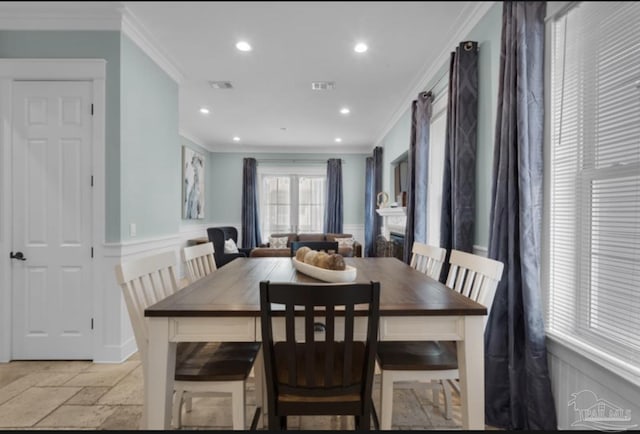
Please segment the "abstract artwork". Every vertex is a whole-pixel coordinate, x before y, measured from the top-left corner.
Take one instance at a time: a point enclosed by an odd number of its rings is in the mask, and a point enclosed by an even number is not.
[[[204,219],[204,200],[205,170],[205,163],[204,156],[183,145],[183,157],[182,161],[183,175],[183,219]]]

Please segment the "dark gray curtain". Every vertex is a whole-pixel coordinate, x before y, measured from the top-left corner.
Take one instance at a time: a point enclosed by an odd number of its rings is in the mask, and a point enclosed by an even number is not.
[[[343,198],[342,175],[342,160],[333,158],[327,161],[327,183],[325,207],[324,220],[324,233],[343,233]]]
[[[261,239],[259,219],[258,200],[257,162],[255,158],[244,158],[243,163],[243,180],[241,217],[242,221],[242,247],[247,249],[255,247],[261,243]]]
[[[543,171],[544,87],[544,64],[545,2],[503,2],[503,13],[500,75],[493,170],[493,179],[488,256],[504,263],[505,269],[497,290],[485,333],[485,380],[486,424],[507,429],[544,430],[557,430],[557,421],[548,370],[539,279]]]
[[[476,144],[478,101],[478,49],[477,42],[467,41],[461,43],[451,55],[449,75],[449,89],[447,115],[447,127],[445,143],[445,154],[441,222],[441,246],[447,250],[447,259],[442,268],[441,279],[445,279],[449,269],[448,259],[451,249],[472,252],[474,238]]]
[[[373,153],[373,157],[366,157],[365,200],[365,250],[362,256],[369,257],[376,257],[376,238],[380,231],[382,220],[381,216],[376,211],[376,197],[378,192],[382,191],[382,147],[375,147]]]
[[[409,265],[411,258],[411,252],[414,240],[426,244],[428,171],[429,157],[429,141],[433,96],[431,92],[424,92],[419,95],[417,100],[412,102],[412,119],[410,143],[408,162],[408,188],[406,212],[407,216],[405,232],[405,246],[403,252],[403,260]]]

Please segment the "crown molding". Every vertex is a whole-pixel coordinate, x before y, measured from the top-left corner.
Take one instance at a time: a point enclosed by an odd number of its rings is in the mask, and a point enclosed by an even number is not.
[[[175,62],[155,43],[151,34],[134,14],[121,2],[44,2],[0,2],[0,30],[108,30],[119,31],[127,36],[164,71],[175,81],[179,84],[183,82],[185,77],[183,72],[177,67]]]
[[[467,36],[486,14],[493,5],[498,2],[492,1],[487,1],[483,2],[470,2],[473,8],[460,26],[455,26],[457,30],[450,39],[438,57],[434,60],[428,59],[423,67],[424,73],[418,78],[392,116],[385,126],[375,143],[367,152],[371,152],[376,146],[380,146],[385,137],[396,124],[402,116],[411,106],[412,102],[420,92],[424,91],[429,82],[435,79],[439,71],[442,67],[449,60],[452,49],[448,47],[455,47]]]
[[[205,149],[210,150],[208,146],[204,145],[202,141],[189,133],[188,133],[181,129],[179,129],[179,136],[180,136],[187,139],[193,143]]]
[[[290,146],[248,145],[231,144],[227,145],[222,145],[206,146],[211,152],[228,153],[282,153],[305,154],[368,154],[371,150],[369,145],[357,146],[326,146],[321,148],[308,146]]]
[[[127,7],[122,7],[122,33],[126,35],[137,45],[162,69],[175,81],[180,84],[184,81],[185,75],[167,53],[162,50],[153,40],[151,34],[140,21]]]
[[[121,16],[122,2],[48,2],[0,2],[0,30],[121,30]]]

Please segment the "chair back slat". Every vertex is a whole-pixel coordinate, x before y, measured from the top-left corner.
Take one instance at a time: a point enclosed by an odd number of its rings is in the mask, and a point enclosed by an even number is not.
[[[210,274],[217,269],[215,261],[213,242],[209,242],[207,243],[200,244],[193,246],[185,247],[183,250],[183,259],[185,263],[187,272],[187,276],[190,282],[193,282]]]
[[[295,305],[291,304],[286,306],[286,313],[285,328],[287,347],[287,357],[289,377],[289,382],[294,384],[297,380],[296,346],[294,306]]]
[[[260,282],[261,321],[266,378],[273,378],[276,384],[267,388],[268,394],[280,392],[297,395],[312,396],[328,396],[359,392],[366,386],[362,383],[367,379],[372,381],[379,319],[379,283],[321,284],[278,283]],[[284,341],[280,344],[273,341],[272,322],[273,316],[282,316],[281,309],[274,311],[273,305],[284,305],[285,331]],[[358,341],[354,338],[356,307],[358,315],[367,315],[368,331],[366,341]],[[335,337],[335,317],[343,313],[345,322],[344,335]],[[317,335],[315,327],[321,319],[324,323],[324,339]],[[280,355],[276,357],[277,345],[285,345],[286,360]],[[304,342],[296,342],[296,327],[304,326],[304,333],[297,332],[297,336],[304,336]],[[305,369],[304,373],[296,373],[296,368]],[[288,375],[281,375],[286,367]],[[356,360],[363,365],[355,366]],[[357,343],[360,349],[354,349]],[[270,400],[276,395],[271,395]]]
[[[487,307],[488,312],[490,312],[498,283],[502,276],[504,265],[502,262],[472,254],[455,250],[452,249],[450,257],[450,270],[445,284],[449,287],[479,303]],[[485,317],[485,327],[487,318]]]
[[[326,310],[325,323],[325,334],[326,350],[325,367],[324,384],[331,384],[331,380],[333,375],[334,369],[335,336],[335,308],[333,305],[324,306]]]
[[[344,344],[343,367],[343,379],[342,383],[343,387],[347,387],[351,382],[351,370],[353,363],[354,332],[354,305],[350,303],[345,306]]]
[[[116,279],[122,290],[125,301],[134,332],[135,339],[144,363],[148,346],[148,325],[143,313],[145,309],[179,290],[175,273],[176,256],[174,252],[166,252],[119,264],[115,268]]]
[[[434,279],[438,280],[446,254],[446,249],[417,242],[414,242],[412,249],[412,255],[410,263],[411,267],[425,274]]]
[[[316,385],[315,378],[315,355],[316,351],[315,340],[315,326],[314,328],[315,321],[313,305],[309,304],[305,306],[305,341],[306,343],[305,348],[306,352],[305,365],[306,385],[312,387]]]

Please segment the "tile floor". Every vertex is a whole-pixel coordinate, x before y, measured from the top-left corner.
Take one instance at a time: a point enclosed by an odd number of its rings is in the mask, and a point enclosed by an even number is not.
[[[142,366],[138,355],[134,355],[122,364],[96,364],[85,361],[15,361],[8,363],[0,363],[0,429],[27,430],[49,429],[54,430],[133,430],[138,429],[142,410],[143,392]],[[394,393],[393,428],[405,430],[450,429],[462,429],[458,393],[453,393],[453,417],[450,421],[444,418],[442,408],[433,407],[431,390],[413,385],[402,387],[396,386]],[[183,414],[183,429],[190,430],[210,429],[215,430],[231,430],[230,398],[220,397],[194,398],[192,412]],[[322,417],[294,417],[289,420],[289,428],[303,430],[353,430],[353,417],[326,416]],[[254,388],[251,379],[247,384],[248,421],[252,415],[255,403]],[[373,391],[375,406],[379,409],[379,377]]]

